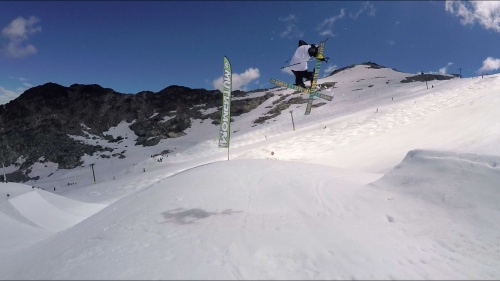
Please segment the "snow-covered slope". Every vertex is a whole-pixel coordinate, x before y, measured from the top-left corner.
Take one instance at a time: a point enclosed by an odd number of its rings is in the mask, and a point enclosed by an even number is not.
[[[500,120],[500,80],[497,76],[428,82],[429,89],[421,82],[402,84],[398,82],[408,75],[388,69],[370,69],[365,66],[357,66],[318,81],[337,82],[336,88],[324,91],[335,96],[334,100],[312,110],[311,116],[304,116],[305,104],[295,105],[263,124],[256,125],[251,122],[266,112],[275,100],[294,91],[273,88],[276,95],[251,113],[237,117],[232,124],[230,158],[227,162],[228,151],[217,147],[217,126],[196,120],[186,136],[163,141],[155,148],[128,148],[127,160],[88,158],[86,162],[95,163],[97,183],[92,185],[91,168],[55,171],[51,177],[39,180],[38,185],[57,188],[53,195],[26,185],[12,191],[13,185],[0,184],[0,193],[11,192],[10,198],[0,200],[0,250],[0,279],[367,279],[500,279],[500,206]],[[149,156],[166,148],[175,151],[160,161]],[[51,215],[55,208],[68,215],[64,218]],[[294,118],[295,132],[292,128],[291,114]],[[70,199],[64,201],[55,193]]]
[[[390,174],[371,186],[345,178],[342,170],[310,164],[272,160],[229,160],[195,168],[167,179],[139,193],[130,195],[63,233],[39,243],[5,262],[10,270],[4,271],[4,278],[37,278],[37,279],[486,279],[500,275],[498,224],[491,224],[500,217],[499,207],[489,205],[472,208],[466,205],[482,205],[482,201],[472,201],[469,196],[474,188],[479,193],[486,188],[490,193],[472,198],[489,197],[486,202],[500,199],[498,189],[494,190],[494,180],[498,180],[499,171],[479,164],[476,166],[493,177],[488,179],[478,177],[469,178],[469,183],[479,182],[487,185],[480,190],[474,186],[463,186],[463,193],[450,190],[449,185],[457,180],[454,166],[468,156],[443,157],[440,152],[425,151],[402,163],[397,175]],[[409,179],[422,184],[412,186],[413,192],[407,192],[404,185]],[[351,172],[351,179],[370,178],[370,175]],[[433,192],[421,191],[425,183],[434,183]],[[476,156],[477,163],[489,162],[490,157]],[[436,194],[443,192],[449,197],[443,200],[436,200]],[[446,173],[436,167],[448,167],[453,173]],[[427,168],[414,158],[424,158]],[[463,178],[475,173],[466,169]],[[420,169],[418,172],[411,167],[413,165]]]

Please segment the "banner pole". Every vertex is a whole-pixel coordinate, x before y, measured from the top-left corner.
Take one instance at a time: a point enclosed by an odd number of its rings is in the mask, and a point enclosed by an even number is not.
[[[232,81],[232,76],[231,65],[228,58],[224,56],[224,68],[222,80],[223,83],[221,93],[222,91],[222,98],[221,117],[219,135],[219,148],[227,148],[228,160],[229,161],[230,132],[230,124],[231,120],[230,109],[231,103]]]

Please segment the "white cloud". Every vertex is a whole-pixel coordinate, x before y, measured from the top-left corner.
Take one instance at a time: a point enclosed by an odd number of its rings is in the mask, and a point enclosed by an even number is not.
[[[24,89],[17,89],[17,91],[7,89],[1,86],[0,87],[0,105],[3,104],[5,104],[12,100],[16,98],[21,94]]]
[[[333,32],[333,26],[335,22],[345,17],[345,9],[341,9],[340,13],[339,14],[326,19],[319,25],[318,30],[320,31],[320,35],[323,36],[327,36],[327,35],[331,36],[335,36]]]
[[[500,69],[500,59],[495,58],[491,57],[489,57],[483,61],[483,65],[479,70],[479,72],[482,72],[496,70]]]
[[[286,29],[278,35],[282,38],[303,37],[303,32],[299,30],[296,23],[298,22],[298,21],[295,15],[291,14],[290,15],[284,18],[279,18],[279,22],[280,20],[286,24]]]
[[[355,14],[350,13],[350,17],[356,20],[360,15],[365,13],[371,16],[375,16],[375,13],[376,11],[373,5],[368,1],[367,1],[363,3],[363,7]]]
[[[447,74],[448,70],[448,69],[452,64],[453,66],[453,62],[449,62],[447,65],[439,69],[438,73],[441,74]]]
[[[464,25],[473,24],[477,22],[486,29],[490,29],[500,33],[500,1],[453,1],[447,0],[445,3],[445,10],[450,13],[461,18],[460,22]]]
[[[250,68],[245,71],[245,72],[240,74],[234,73],[232,75],[232,90],[238,90],[247,91],[246,86],[253,81],[259,78],[260,74],[259,69],[255,68]],[[217,89],[221,90],[223,87],[223,78],[222,76],[213,81],[213,85],[215,89]]]
[[[338,69],[337,65],[331,65],[329,66],[325,69],[324,70],[325,75],[329,75],[334,71]]]
[[[29,79],[23,77],[19,77],[9,76],[9,79],[15,80],[19,82],[28,87],[29,87],[33,86],[29,83],[28,84]]]
[[[12,100],[17,98],[18,97],[25,91],[33,86],[30,82],[29,84],[29,79],[23,78],[24,77],[19,77],[9,76],[10,77],[7,77],[15,82],[9,84],[11,84],[10,89],[6,88],[7,87],[0,86],[0,105],[5,104]],[[14,90],[10,90],[13,88],[17,86],[15,85],[20,85]]]
[[[19,17],[14,20],[7,26],[2,29],[1,35],[7,39],[7,43],[0,50],[5,56],[12,58],[18,58],[25,57],[29,55],[35,54],[37,51],[36,47],[32,45],[27,43],[29,37],[39,32],[41,32],[42,28],[36,24],[40,21],[37,17],[32,16],[27,19]]]

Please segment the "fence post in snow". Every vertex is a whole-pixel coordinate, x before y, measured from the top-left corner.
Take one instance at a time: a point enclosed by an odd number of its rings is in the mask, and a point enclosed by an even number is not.
[[[428,89],[428,84],[425,76],[422,70],[421,74],[425,81],[427,89]]]

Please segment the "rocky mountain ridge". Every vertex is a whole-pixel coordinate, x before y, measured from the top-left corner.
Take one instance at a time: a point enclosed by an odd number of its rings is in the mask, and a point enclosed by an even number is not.
[[[173,138],[184,135],[184,131],[191,126],[191,119],[209,119],[214,125],[219,123],[220,111],[207,114],[202,113],[207,109],[221,107],[221,92],[217,90],[193,89],[180,86],[170,86],[156,93],[146,91],[135,94],[123,94],[99,85],[86,85],[76,84],[66,87],[53,83],[47,83],[26,91],[16,99],[0,107],[0,157],[4,165],[19,164],[19,171],[8,176],[13,181],[27,181],[31,165],[38,161],[57,162],[62,169],[71,169],[81,164],[81,157],[86,154],[90,155],[99,151],[111,151],[107,147],[87,145],[73,139],[68,135],[88,137],[90,135],[98,136],[111,142],[120,140],[104,133],[123,121],[131,123],[130,128],[138,137],[135,141],[135,145],[154,146],[162,139]],[[233,101],[231,111],[233,117],[252,110],[273,94],[268,94],[255,98],[244,98],[247,93],[240,91],[234,91],[233,96],[242,98]],[[114,156],[120,157],[120,152]]]

